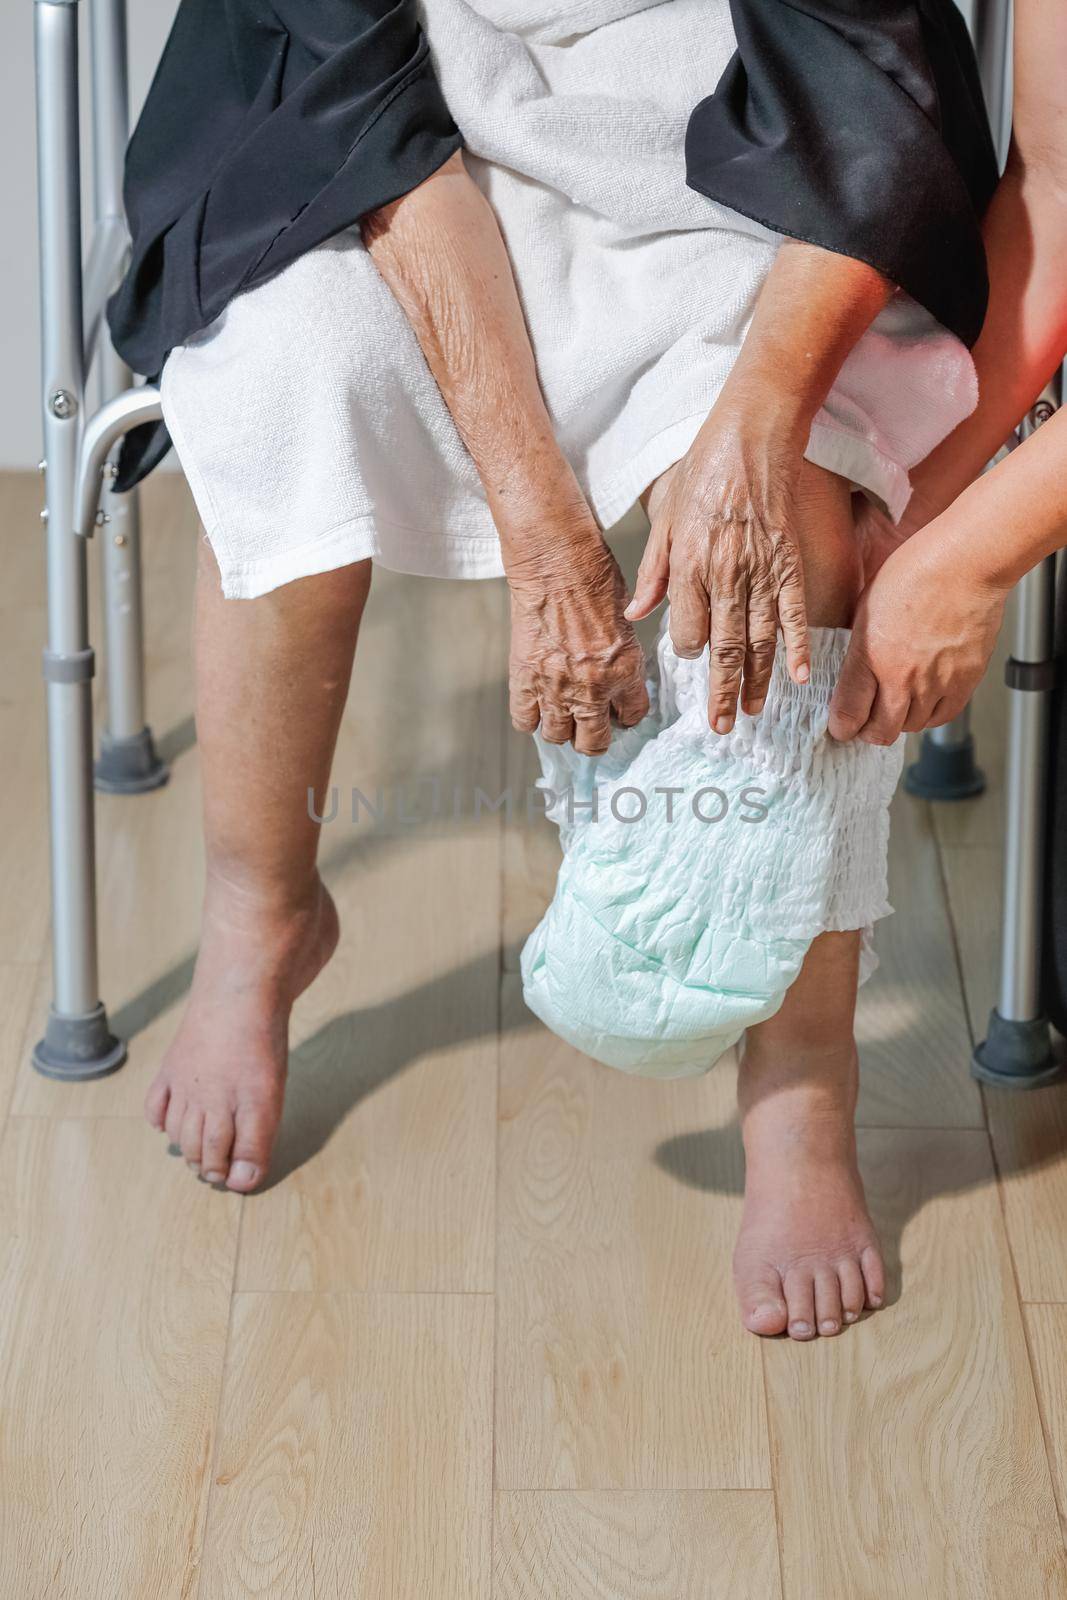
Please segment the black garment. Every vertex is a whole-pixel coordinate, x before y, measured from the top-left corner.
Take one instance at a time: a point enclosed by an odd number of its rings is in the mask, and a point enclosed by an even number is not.
[[[183,0],[127,155],[125,201],[132,238],[131,267],[107,309],[114,345],[136,373],[158,375],[170,350],[213,321],[238,292],[254,286],[376,208],[410,191],[438,168],[462,143],[437,85],[412,0]],[[134,429],[123,445],[117,488],[128,489],[162,459],[170,442],[163,424]]]
[[[169,351],[216,318],[235,294],[260,283],[316,245],[427,178],[461,144],[433,73],[412,0],[183,0],[128,153],[125,198],[133,242],[130,270],[108,307],[113,342],[134,371],[158,375]],[[687,178],[693,188],[777,230],[869,262],[909,292],[959,337],[973,343],[984,315],[987,280],[978,220],[997,176],[974,60],[962,20],[949,0],[730,0],[739,48],[714,92],[693,114],[687,135]],[[117,487],[128,489],[155,465],[170,445],[160,424],[134,430],[123,443]]]
[[[969,346],[977,339],[986,313],[988,282],[979,220],[996,184],[997,170],[974,53],[962,16],[949,0],[730,0],[738,47],[714,93],[697,107],[688,125],[687,180],[694,189],[777,231],[868,262],[902,287]]]

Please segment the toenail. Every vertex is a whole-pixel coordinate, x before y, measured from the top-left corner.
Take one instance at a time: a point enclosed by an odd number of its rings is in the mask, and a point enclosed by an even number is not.
[[[881,1307],[883,1303],[882,1296],[872,1294],[869,1297],[869,1302],[872,1308],[876,1309]]]
[[[217,1171],[211,1171],[203,1174],[205,1181],[209,1183],[221,1183],[224,1179],[224,1173]]]
[[[790,1332],[795,1335],[803,1337],[809,1336],[813,1331],[811,1324],[805,1321],[795,1321],[790,1324]]]
[[[231,1166],[229,1176],[231,1183],[243,1184],[253,1182],[258,1174],[258,1168],[252,1163],[245,1161],[237,1161]]]
[[[819,1324],[819,1331],[824,1334],[836,1334],[839,1330],[839,1323],[833,1320],[825,1320]]]
[[[844,1311],[844,1321],[847,1323],[853,1323],[858,1320],[859,1313],[852,1311]]]

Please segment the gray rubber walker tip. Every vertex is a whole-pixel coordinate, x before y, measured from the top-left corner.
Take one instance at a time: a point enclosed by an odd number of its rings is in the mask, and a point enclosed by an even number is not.
[[[101,736],[100,751],[94,767],[94,788],[103,793],[129,794],[150,792],[166,784],[169,778],[169,770],[156,751],[151,729],[147,726],[135,734],[121,738],[113,738],[104,731]]]
[[[38,1072],[49,1078],[68,1081],[85,1081],[105,1076],[123,1065],[127,1057],[127,1045],[111,1033],[104,1006],[100,1005],[87,1015],[73,1018],[60,1016],[54,1009],[50,1010],[44,1036],[33,1049],[32,1064]]]
[[[1048,1021],[1043,1017],[1020,1021],[1003,1018],[995,1008],[990,1015],[987,1038],[976,1046],[972,1056],[971,1075],[978,1081],[987,1085],[1016,1090],[1039,1088],[1062,1080],[1067,1074],[1067,1059],[1054,1051]]]
[[[968,737],[966,741],[955,745],[939,745],[927,738],[921,742],[919,759],[907,768],[904,780],[905,791],[916,797],[931,800],[955,800],[975,797],[985,791],[986,783],[985,774],[976,764],[974,738]]]

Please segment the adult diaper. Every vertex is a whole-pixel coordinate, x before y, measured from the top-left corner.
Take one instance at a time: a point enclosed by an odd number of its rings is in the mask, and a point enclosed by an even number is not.
[[[564,856],[551,906],[524,946],[521,963],[526,1003],[553,1031],[586,1054],[628,1072],[660,1077],[701,1075],[751,1027],[778,1011],[814,937],[825,931],[862,929],[861,982],[874,970],[872,923],[891,912],[886,895],[888,810],[903,760],[903,738],[890,748],[833,741],[827,733],[829,703],[850,636],[846,629],[811,629],[812,665],[808,684],[791,682],[780,645],[765,706],[758,718],[740,714],[730,735],[714,735],[707,724],[708,656],[686,661],[674,653],[664,617],[650,692],[653,709],[636,729],[616,729],[609,752],[594,759],[537,738],[548,816],[560,826]]]

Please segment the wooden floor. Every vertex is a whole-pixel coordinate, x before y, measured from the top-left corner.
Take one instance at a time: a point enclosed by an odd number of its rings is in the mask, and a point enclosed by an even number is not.
[[[897,914],[881,931],[882,968],[861,997],[862,1159],[892,1278],[889,1307],[832,1342],[759,1342],[739,1330],[728,1276],[743,1170],[726,1065],[695,1084],[634,1082],[588,1062],[553,1039],[522,1010],[515,952],[545,903],[556,863],[551,829],[524,816],[532,747],[505,726],[505,598],[500,586],[376,579],[336,769],[340,814],[324,830],[324,861],[347,929],[339,956],[298,1009],[289,1104],[272,1186],[245,1201],[198,1184],[140,1119],[140,1102],[184,1002],[195,948],[199,886],[198,774],[187,636],[196,522],[181,482],[157,480],[146,496],[151,718],[174,768],[170,786],[150,797],[98,801],[104,995],[132,1050],[123,1072],[80,1088],[43,1081],[26,1064],[48,1001],[47,871],[39,653],[43,625],[37,479],[12,475],[0,483],[5,582],[0,592],[0,852],[0,1113],[0,1593],[15,1600],[342,1600],[1022,1600],[1067,1596],[1067,1089],[981,1096],[966,1067],[992,998],[1002,810],[1002,711],[995,681],[980,696],[979,733],[991,790],[984,800],[941,811],[898,797],[891,869]],[[351,823],[351,790],[373,801],[381,784],[388,814]],[[511,820],[474,802],[508,784],[519,802]],[[430,814],[434,777],[450,810],[459,786],[459,819]],[[637,533],[619,543],[633,567]]]

